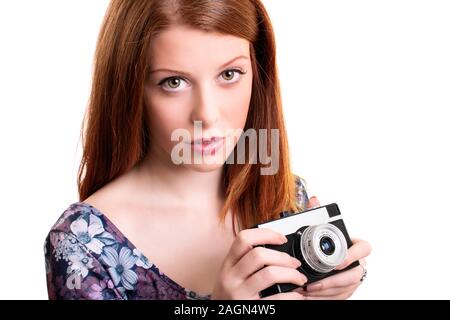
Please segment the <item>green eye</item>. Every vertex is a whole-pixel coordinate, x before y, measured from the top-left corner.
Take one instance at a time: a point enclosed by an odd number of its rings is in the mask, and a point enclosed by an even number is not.
[[[180,79],[176,78],[172,78],[167,80],[167,84],[168,84],[170,88],[174,89],[179,87],[180,83]]]
[[[228,81],[232,80],[234,77],[234,73],[236,72],[232,70],[228,70],[226,71],[221,75],[224,75],[223,78]]]
[[[247,73],[238,69],[231,69],[224,71],[222,74],[222,78],[228,82],[229,82],[235,78],[235,74],[237,73],[241,75],[246,74]]]
[[[175,89],[178,89],[182,87],[182,82],[185,82],[185,80],[179,77],[169,77],[171,78],[166,78],[159,82],[158,85],[159,86],[163,88],[164,90],[169,91],[179,91]]]

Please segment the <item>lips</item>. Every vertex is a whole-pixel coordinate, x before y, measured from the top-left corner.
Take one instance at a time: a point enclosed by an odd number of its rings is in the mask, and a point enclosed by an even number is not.
[[[209,138],[204,138],[198,139],[192,142],[191,143],[195,151],[204,155],[213,155],[222,147],[224,143],[225,137],[211,137]]]
[[[211,137],[209,138],[204,138],[198,139],[192,142],[192,144],[201,144],[206,146],[210,144],[218,141],[223,140],[223,137]]]

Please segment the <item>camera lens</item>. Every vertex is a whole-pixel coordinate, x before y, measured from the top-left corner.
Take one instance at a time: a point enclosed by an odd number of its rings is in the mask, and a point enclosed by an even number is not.
[[[327,255],[331,255],[333,254],[335,250],[335,246],[333,240],[330,238],[326,236],[325,236],[320,239],[320,247],[323,253],[324,253]]]
[[[329,223],[326,223],[307,227],[302,233],[300,240],[300,247],[301,253],[305,261],[310,268],[319,273],[328,273],[343,262],[347,253],[347,243],[344,235],[340,229],[334,225]]]

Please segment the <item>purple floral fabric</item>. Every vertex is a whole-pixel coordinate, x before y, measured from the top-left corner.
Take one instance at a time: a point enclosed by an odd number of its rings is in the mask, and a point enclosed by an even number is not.
[[[126,300],[153,299],[157,300],[172,299],[193,299],[197,300],[210,299],[210,294],[202,295],[183,287],[165,275],[126,238],[113,224],[108,218],[91,205],[83,202],[77,202],[70,205],[62,214],[58,220],[52,227],[45,240],[44,247],[45,261],[48,295],[50,300],[69,299]],[[297,198],[299,204],[305,207],[308,201],[308,195],[300,178],[296,176]]]

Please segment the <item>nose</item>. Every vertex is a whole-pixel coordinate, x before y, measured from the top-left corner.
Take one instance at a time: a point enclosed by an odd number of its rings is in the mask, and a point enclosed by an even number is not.
[[[195,97],[194,102],[194,107],[191,114],[191,120],[193,124],[195,120],[196,121],[202,121],[202,125],[204,128],[213,127],[218,122],[220,113],[219,109],[219,105],[221,102],[218,95],[214,91],[213,87],[205,85],[207,86],[197,87],[194,93]]]

